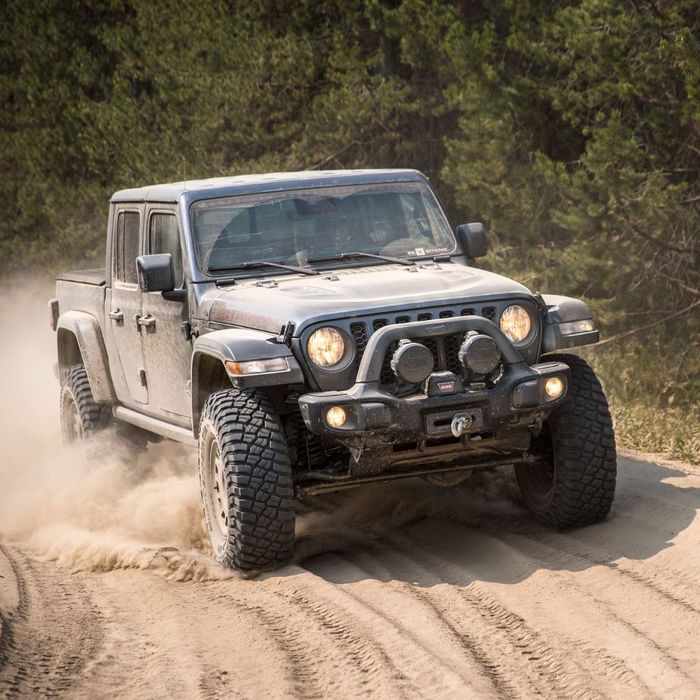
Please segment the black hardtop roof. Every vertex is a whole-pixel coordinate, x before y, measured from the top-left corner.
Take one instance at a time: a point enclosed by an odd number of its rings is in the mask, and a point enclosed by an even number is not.
[[[359,169],[355,170],[310,171],[244,175],[175,182],[122,190],[115,192],[111,198],[111,202],[177,202],[183,197],[189,202],[202,199],[294,189],[388,182],[420,181],[427,182],[427,178],[417,170],[407,169]]]

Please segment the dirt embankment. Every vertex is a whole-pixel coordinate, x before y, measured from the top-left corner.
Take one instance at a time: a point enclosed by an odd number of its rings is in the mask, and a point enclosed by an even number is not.
[[[165,442],[135,456],[114,440],[79,449],[61,449],[57,426],[57,386],[51,372],[52,340],[41,301],[28,315],[42,324],[12,332],[13,343],[3,341],[1,357],[6,373],[0,423],[0,696],[241,697],[468,697],[697,697],[700,692],[700,469],[621,457],[617,499],[608,522],[568,533],[552,533],[535,524],[518,502],[509,470],[479,475],[454,490],[441,490],[419,480],[350,492],[300,506],[298,561],[283,570],[248,581],[211,564],[202,532],[193,452]],[[0,307],[3,326],[17,300],[4,295]]]

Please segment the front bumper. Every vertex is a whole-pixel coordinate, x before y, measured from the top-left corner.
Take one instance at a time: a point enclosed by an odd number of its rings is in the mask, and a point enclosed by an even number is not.
[[[482,317],[467,316],[437,321],[423,321],[385,327],[372,335],[359,367],[355,384],[347,391],[310,393],[300,397],[299,404],[306,428],[326,441],[346,445],[352,454],[356,473],[381,470],[392,464],[422,461],[444,461],[447,454],[451,460],[460,460],[489,446],[501,452],[527,449],[531,427],[541,422],[553,408],[565,401],[570,383],[570,370],[566,364],[551,361],[529,366],[496,325]],[[435,336],[465,333],[471,329],[492,336],[501,351],[503,372],[499,380],[490,388],[456,381],[455,390],[444,393],[427,392],[427,385],[407,396],[395,396],[379,383],[382,363],[392,344],[403,338],[418,341]],[[555,399],[549,398],[544,390],[545,381],[554,375],[564,382],[564,391]],[[334,427],[328,419],[328,410],[335,407],[342,408],[347,418],[341,427]],[[466,418],[462,437],[456,438],[453,432],[454,417]]]

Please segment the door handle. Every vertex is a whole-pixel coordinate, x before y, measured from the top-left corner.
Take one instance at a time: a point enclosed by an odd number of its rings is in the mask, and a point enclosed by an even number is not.
[[[143,316],[137,316],[137,322],[138,326],[148,329],[155,328],[156,320],[151,314]]]
[[[115,309],[108,313],[109,318],[117,322],[118,323],[122,323],[124,319],[124,313],[119,309]]]

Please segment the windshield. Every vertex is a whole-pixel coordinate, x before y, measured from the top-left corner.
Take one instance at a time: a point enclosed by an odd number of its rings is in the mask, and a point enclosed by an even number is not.
[[[191,206],[191,222],[199,264],[204,271],[218,272],[243,266],[246,262],[263,261],[301,265],[322,258],[331,258],[347,253],[368,253],[401,258],[431,256],[452,252],[456,244],[446,220],[430,188],[419,182],[411,182],[296,190],[198,201]]]

